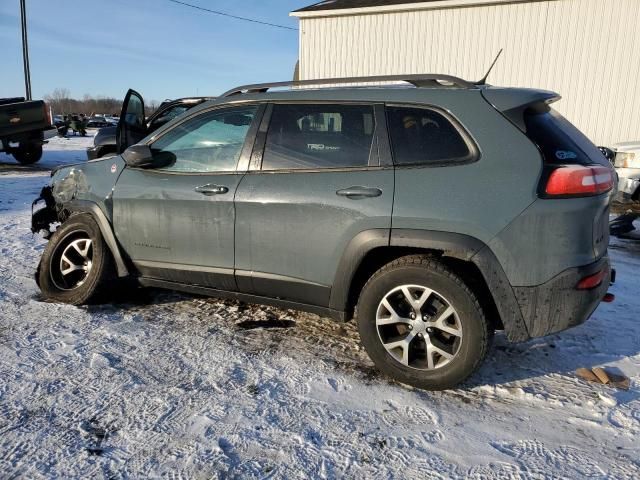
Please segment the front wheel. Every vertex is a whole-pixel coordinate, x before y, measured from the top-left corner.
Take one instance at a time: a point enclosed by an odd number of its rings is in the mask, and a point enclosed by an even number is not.
[[[489,347],[492,331],[473,292],[454,274],[441,263],[427,256],[416,255],[400,258],[384,266],[371,277],[363,289],[358,304],[358,326],[362,343],[371,359],[382,372],[402,383],[429,390],[440,390],[454,387],[472,374],[482,362]]]
[[[91,216],[86,213],[72,216],[56,230],[46,246],[41,259],[36,276],[39,285],[43,295],[47,300],[78,305],[88,303],[96,298],[102,291],[104,285],[112,276],[113,271],[110,253],[98,226]]]

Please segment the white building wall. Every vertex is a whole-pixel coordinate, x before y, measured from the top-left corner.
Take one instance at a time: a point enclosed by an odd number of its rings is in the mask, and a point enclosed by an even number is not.
[[[430,9],[427,2],[418,10],[300,18],[300,79],[410,73],[447,73],[471,80],[480,79],[501,47],[504,53],[489,78],[489,83],[504,86],[536,87],[560,92],[564,99],[554,106],[598,144],[609,145],[621,141],[640,140],[640,0],[547,0],[523,3]]]

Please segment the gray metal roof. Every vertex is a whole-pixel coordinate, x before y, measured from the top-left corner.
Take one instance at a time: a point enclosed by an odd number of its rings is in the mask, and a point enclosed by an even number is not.
[[[428,3],[441,0],[325,0],[295,11],[296,12],[303,12],[316,11],[335,10],[357,8],[371,7],[395,5],[421,3]]]

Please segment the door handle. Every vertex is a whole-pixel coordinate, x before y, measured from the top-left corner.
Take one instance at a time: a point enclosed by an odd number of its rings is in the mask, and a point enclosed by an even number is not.
[[[230,190],[225,186],[210,184],[206,184],[208,185],[199,186],[194,189],[197,192],[208,196],[227,193]]]
[[[378,188],[374,187],[356,186],[351,187],[347,188],[336,191],[336,194],[340,196],[344,196],[350,199],[361,199],[371,197],[377,197],[382,194],[382,190]]]

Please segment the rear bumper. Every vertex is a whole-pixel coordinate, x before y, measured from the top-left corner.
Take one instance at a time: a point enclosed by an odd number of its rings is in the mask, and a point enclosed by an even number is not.
[[[530,337],[539,337],[558,332],[583,323],[588,319],[600,303],[607,292],[611,282],[612,273],[608,256],[604,256],[597,262],[586,266],[568,269],[544,284],[533,287],[513,287],[514,292]],[[606,268],[606,274],[601,284],[589,290],[577,290],[576,286],[583,278],[596,273]]]

